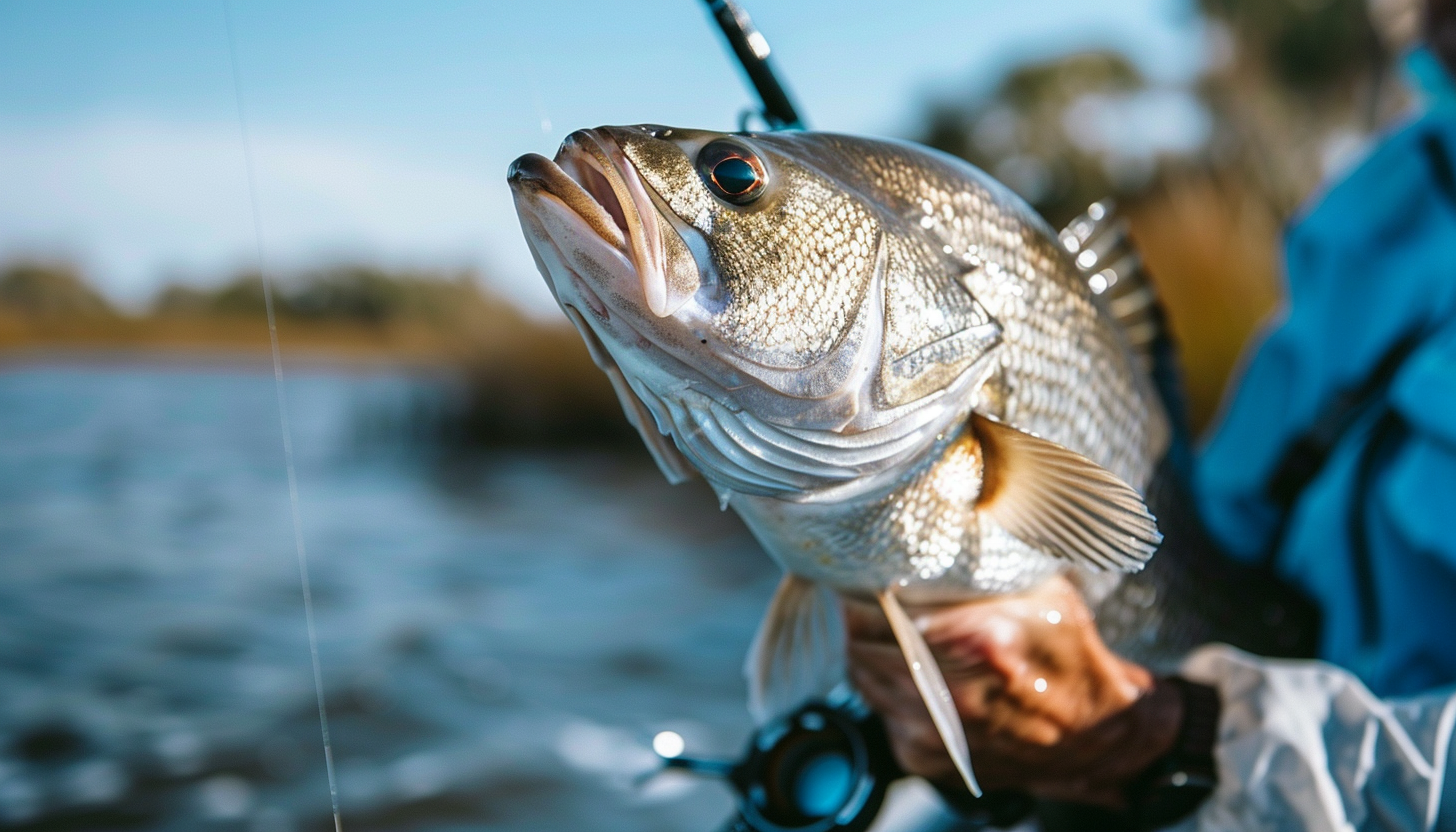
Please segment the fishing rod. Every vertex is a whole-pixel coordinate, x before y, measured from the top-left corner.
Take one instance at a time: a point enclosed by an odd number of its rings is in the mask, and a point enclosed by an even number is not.
[[[704,0],[762,104],[762,108],[758,113],[772,130],[790,130],[805,129],[805,124],[787,90],[776,74],[770,61],[771,49],[766,39],[756,28],[746,12],[735,0]]]

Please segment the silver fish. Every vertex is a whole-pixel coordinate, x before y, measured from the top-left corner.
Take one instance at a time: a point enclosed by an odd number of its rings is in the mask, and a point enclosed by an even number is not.
[[[762,720],[836,684],[845,672],[836,593],[879,599],[950,753],[972,791],[978,793],[961,725],[940,670],[901,604],[926,605],[1023,590],[1056,573],[1071,573],[1094,604],[1151,556],[1162,538],[1140,496],[1169,441],[1168,418],[1120,332],[1050,228],[1020,198],[979,170],[948,156],[910,144],[821,133],[728,134],[648,125],[576,131],[552,160],[531,153],[513,162],[509,176],[523,230],[547,283],[616,389],[625,410],[670,481],[701,474],[786,572],[748,661],[752,710]]]

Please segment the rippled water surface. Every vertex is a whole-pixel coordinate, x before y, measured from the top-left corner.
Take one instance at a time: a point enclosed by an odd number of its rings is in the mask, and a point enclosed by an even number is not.
[[[695,751],[734,753],[748,731],[739,667],[777,572],[742,529],[701,487],[670,488],[643,455],[570,452],[465,455],[414,435],[451,399],[448,381],[380,374],[298,373],[288,383],[329,713],[346,829],[712,830],[731,808],[727,793],[717,784],[665,779],[635,790],[630,778],[652,763],[646,747],[656,730],[677,729]],[[0,825],[20,828],[310,830],[332,828],[271,375],[245,368],[82,367],[54,365],[0,370],[0,814]]]

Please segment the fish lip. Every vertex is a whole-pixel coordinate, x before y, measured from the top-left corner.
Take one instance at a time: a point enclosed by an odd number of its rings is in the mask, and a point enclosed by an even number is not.
[[[557,204],[559,209],[574,215],[604,242],[625,256],[629,256],[624,223],[620,223],[598,196],[582,185],[579,177],[574,177],[554,160],[533,153],[521,156],[512,163],[508,170],[507,179],[512,188],[518,191],[533,193]]]
[[[667,309],[664,244],[655,214],[657,210],[639,174],[618,143],[605,129],[575,130],[563,142],[553,160],[532,153],[515,160],[507,174],[512,187],[544,195],[576,215],[599,239],[624,257],[635,270],[643,302],[654,315],[662,318],[674,311]]]

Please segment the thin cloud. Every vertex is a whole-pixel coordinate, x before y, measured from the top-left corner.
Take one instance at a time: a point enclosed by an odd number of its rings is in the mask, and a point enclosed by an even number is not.
[[[0,258],[33,252],[66,254],[93,265],[109,293],[123,302],[140,303],[155,290],[165,274],[209,279],[252,261],[254,246],[237,124],[173,123],[152,120],[112,119],[89,122],[0,128]],[[285,269],[324,259],[367,258],[373,261],[485,266],[506,294],[539,312],[552,305],[528,257],[501,177],[470,160],[426,160],[307,134],[264,129],[253,132],[262,211],[271,267]]]

